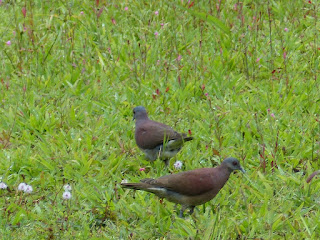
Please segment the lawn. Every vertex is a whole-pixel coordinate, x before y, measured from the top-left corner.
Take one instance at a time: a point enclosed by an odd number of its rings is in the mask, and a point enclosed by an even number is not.
[[[38,0],[26,1],[0,0],[0,60],[0,179],[7,189],[0,189],[0,235],[2,239],[320,239],[320,181],[317,175],[307,184],[306,178],[319,168],[320,144],[319,25],[318,15],[320,4],[316,1],[241,1],[236,0],[214,1],[145,1],[134,0],[56,1]],[[194,214],[178,218],[179,209],[172,203],[145,192],[122,189],[119,184],[123,179],[134,182],[144,178],[155,178],[174,172],[219,165],[224,158],[231,156],[238,158],[247,172],[232,174],[227,184],[213,200],[196,208]],[[172,159],[167,169],[162,161],[148,162],[136,145],[134,138],[133,108],[140,105],[145,106],[151,119],[168,124],[178,131],[191,134],[194,138]],[[19,191],[20,182],[31,186],[27,192]],[[182,169],[175,169],[174,162],[180,160],[183,164]],[[72,195],[63,195],[66,183],[72,188],[67,191]]]

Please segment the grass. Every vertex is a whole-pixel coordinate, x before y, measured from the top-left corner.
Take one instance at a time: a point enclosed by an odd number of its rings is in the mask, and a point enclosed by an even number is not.
[[[10,190],[0,190],[1,201],[0,235],[5,239],[262,239],[316,239],[320,237],[319,180],[316,176],[310,183],[306,183],[307,176],[319,169],[319,65],[318,14],[319,4],[315,1],[164,1],[28,1],[3,1],[0,6],[1,19],[0,38],[1,71],[0,76],[0,177]],[[146,106],[151,119],[167,123],[183,133],[190,130],[195,139],[187,144],[170,164],[170,170],[178,172],[172,167],[175,160],[184,162],[183,170],[215,166],[226,156],[238,157],[248,174],[233,174],[224,188],[214,199],[203,206],[198,206],[194,214],[180,220],[172,203],[160,200],[151,194],[120,189],[119,183],[124,179],[135,181],[147,177],[158,177],[169,173],[161,162],[148,163],[134,141],[134,123],[132,119],[132,108],[139,105]],[[31,194],[19,193],[16,188],[22,181],[34,187]],[[63,187],[67,182],[72,186],[72,199],[62,200]],[[142,166],[147,170],[140,172]]]

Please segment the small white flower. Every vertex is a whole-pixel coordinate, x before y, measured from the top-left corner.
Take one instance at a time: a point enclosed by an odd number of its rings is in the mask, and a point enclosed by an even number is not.
[[[82,138],[78,138],[78,141],[82,141]]]
[[[21,183],[20,183],[18,187],[18,191],[25,191],[27,184],[23,182]]]
[[[181,161],[176,161],[174,164],[175,169],[181,169],[183,164]]]
[[[67,185],[63,185],[65,186],[63,187],[66,192],[70,192],[72,188],[71,187],[69,184],[65,184]]]
[[[72,196],[70,192],[69,191],[65,191],[62,196],[63,198],[63,199],[67,200],[71,199]]]
[[[127,179],[123,179],[121,182],[121,184],[128,183],[128,180]]]
[[[31,185],[26,185],[24,192],[27,193],[32,193],[33,189]]]
[[[3,182],[0,182],[0,189],[7,189],[7,185]]]

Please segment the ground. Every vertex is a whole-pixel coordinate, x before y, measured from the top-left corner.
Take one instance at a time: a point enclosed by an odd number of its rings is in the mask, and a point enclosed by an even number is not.
[[[17,1],[1,0],[0,53],[1,57],[0,86],[0,179],[9,188],[0,190],[1,201],[0,235],[5,239],[281,239],[320,239],[319,179],[317,175],[307,184],[306,179],[313,172],[319,169],[319,48],[319,4],[315,1],[171,1],[102,1]],[[174,204],[148,193],[121,189],[120,182],[125,179],[130,181],[198,168],[216,166],[227,156],[237,157],[247,172],[232,174],[227,184],[214,199],[202,206],[198,206],[193,215],[180,219]],[[161,161],[148,162],[135,144],[132,110],[137,105],[145,106],[151,119],[165,123],[194,137],[171,162],[167,169]],[[23,182],[33,187],[31,194],[18,190],[18,185]],[[70,184],[71,199],[63,199],[65,184]],[[182,169],[176,169],[173,164],[178,160],[183,163]]]

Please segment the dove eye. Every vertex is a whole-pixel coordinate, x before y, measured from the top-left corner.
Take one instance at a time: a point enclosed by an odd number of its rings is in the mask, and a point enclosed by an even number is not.
[[[235,160],[232,164],[235,166],[238,164]]]

